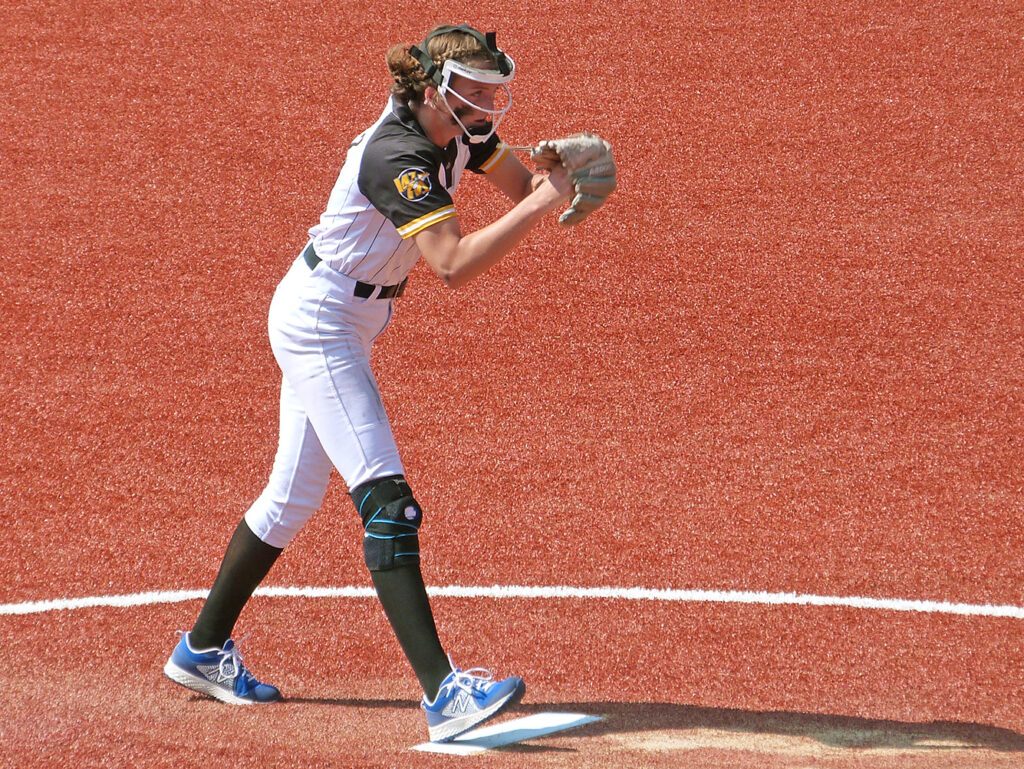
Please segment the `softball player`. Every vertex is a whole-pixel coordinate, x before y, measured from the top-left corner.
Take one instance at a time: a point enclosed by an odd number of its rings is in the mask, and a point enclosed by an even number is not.
[[[547,174],[533,174],[499,142],[496,130],[512,101],[508,86],[515,73],[514,61],[496,46],[495,39],[466,26],[435,28],[419,46],[397,45],[388,50],[387,62],[394,81],[391,97],[377,121],[353,141],[320,221],[309,232],[309,241],[276,290],[269,313],[269,339],[282,372],[279,445],[269,483],[234,532],[213,587],[191,631],[183,633],[163,671],[171,680],[231,704],[268,703],[282,698],[277,688],[258,681],[243,664],[237,646],[229,637],[242,608],[281,552],[323,502],[332,466],[343,476],[364,527],[364,557],[385,613],[421,685],[431,741],[448,741],[521,699],[526,687],[518,676],[495,682],[486,670],[456,670],[441,646],[421,574],[418,535],[423,514],[404,477],[404,470],[370,364],[371,345],[388,324],[414,264],[421,255],[445,284],[456,289],[480,275],[510,251],[546,214],[562,206],[574,189],[570,173],[561,165]],[[450,193],[465,171],[483,174],[515,204],[505,215],[474,233],[462,235]]]

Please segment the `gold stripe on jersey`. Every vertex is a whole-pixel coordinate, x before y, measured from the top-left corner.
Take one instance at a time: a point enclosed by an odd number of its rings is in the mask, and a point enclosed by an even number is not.
[[[480,170],[485,173],[489,173],[501,163],[507,156],[509,152],[504,146],[499,144],[498,147],[492,155],[480,166]]]
[[[454,205],[450,205],[418,218],[397,229],[398,232],[403,239],[410,237],[427,228],[435,224],[455,216],[456,214]]]

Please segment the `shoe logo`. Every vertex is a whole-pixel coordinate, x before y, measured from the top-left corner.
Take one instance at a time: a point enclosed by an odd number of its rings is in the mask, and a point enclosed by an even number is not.
[[[221,665],[197,665],[196,668],[210,681],[216,683],[230,682],[235,678],[236,674],[235,668],[231,665]]]
[[[464,715],[470,711],[470,707],[472,703],[472,697],[464,691],[459,690],[452,700],[444,710],[443,715],[450,717],[458,715]]]
[[[412,521],[416,519],[418,514],[418,510],[413,506],[409,506],[404,509],[404,514],[407,520]]]

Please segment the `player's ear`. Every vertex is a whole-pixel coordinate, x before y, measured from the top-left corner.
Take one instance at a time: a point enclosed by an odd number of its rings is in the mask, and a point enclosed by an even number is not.
[[[423,92],[423,103],[435,109],[437,108],[436,99],[436,95],[438,94],[438,90],[433,86],[428,85]]]

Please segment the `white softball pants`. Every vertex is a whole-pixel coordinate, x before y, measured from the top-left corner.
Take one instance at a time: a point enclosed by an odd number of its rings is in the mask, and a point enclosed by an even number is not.
[[[312,271],[300,256],[277,288],[270,309],[268,324],[272,349],[283,373],[281,392],[279,445],[268,485],[244,516],[249,528],[264,542],[279,549],[286,546],[323,502],[333,466],[337,469],[350,489],[380,476],[405,474],[369,361],[372,343],[391,320],[393,300],[354,298],[354,281],[321,263]]]

